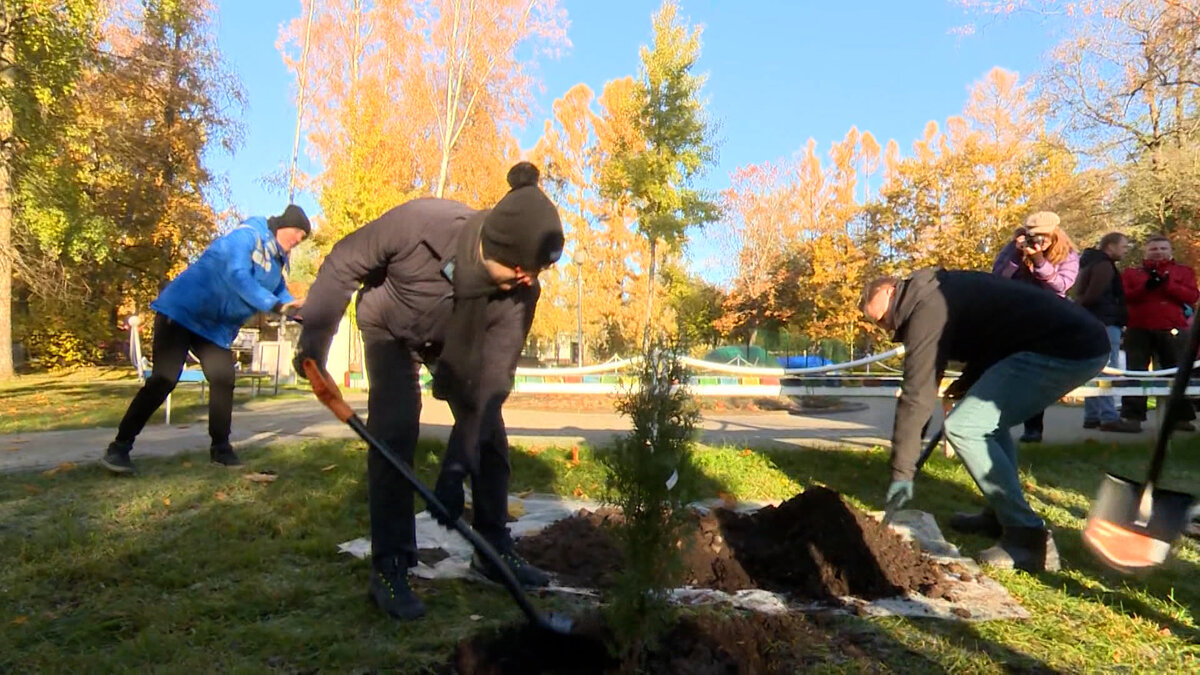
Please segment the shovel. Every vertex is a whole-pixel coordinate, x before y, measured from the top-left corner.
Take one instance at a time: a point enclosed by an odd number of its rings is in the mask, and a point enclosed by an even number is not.
[[[460,517],[452,523],[452,528],[465,538],[499,573],[502,583],[540,636],[555,641],[546,651],[570,653],[574,649],[576,654],[606,654],[606,648],[596,639],[572,634],[573,621],[565,615],[554,613],[542,615],[529,601],[516,578],[495,549]],[[380,452],[403,476],[424,500],[430,510],[444,517],[447,513],[445,506],[436,498],[432,491],[418,479],[409,465],[403,461],[386,445],[371,434],[362,420],[346,402],[332,377],[312,359],[307,358],[301,363],[316,397],[342,421],[349,425],[368,445]]]
[[[1157,438],[1149,469],[1144,483],[1110,473],[1106,474],[1091,508],[1083,536],[1084,542],[1106,565],[1121,572],[1130,573],[1152,568],[1165,560],[1172,544],[1188,526],[1191,508],[1195,500],[1192,495],[1157,487],[1170,438],[1184,405],[1190,405],[1185,396],[1197,352],[1200,351],[1200,321],[1194,321],[1190,331],[1188,345],[1179,362]]]

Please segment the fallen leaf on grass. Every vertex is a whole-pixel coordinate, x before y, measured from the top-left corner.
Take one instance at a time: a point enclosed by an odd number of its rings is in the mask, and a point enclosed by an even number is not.
[[[217,501],[225,501],[227,498],[227,494],[221,491],[217,491],[214,496]]]
[[[742,450],[739,454],[740,456],[745,457],[750,455],[754,453],[748,448]]]
[[[184,460],[180,465],[184,468],[189,468],[192,466],[192,462]]]
[[[14,625],[21,625],[26,623],[29,617],[25,615],[21,615],[14,618],[11,622]]]
[[[31,484],[23,484],[22,486],[26,491],[28,493],[34,495],[40,494],[43,491],[38,487]]]
[[[250,482],[261,483],[271,483],[278,479],[278,475],[273,471],[265,471],[261,472],[253,472],[244,474],[244,478]]]
[[[579,487],[576,487],[573,492],[573,495],[578,498],[584,499],[588,498],[587,494]]]
[[[49,477],[72,470],[76,467],[76,464],[72,462],[63,462],[53,468],[47,470],[42,473],[43,476]]]
[[[170,498],[164,498],[162,501],[165,506],[170,506],[171,502]]]
[[[470,620],[474,621],[478,621],[482,619],[482,615],[473,614],[469,616]]]
[[[328,472],[333,470],[338,466],[335,464],[331,464],[321,469],[322,472]]]

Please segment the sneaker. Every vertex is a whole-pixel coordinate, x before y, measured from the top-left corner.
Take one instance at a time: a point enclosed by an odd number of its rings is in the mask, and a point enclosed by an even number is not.
[[[210,460],[214,464],[230,468],[243,467],[243,463],[234,451],[229,443],[222,444],[214,444],[210,449]]]
[[[413,592],[408,582],[407,568],[401,565],[398,558],[389,558],[373,569],[367,597],[391,617],[405,621],[417,619],[425,615],[426,609],[419,597]]]
[[[1120,419],[1116,420],[1103,422],[1099,424],[1099,429],[1106,432],[1127,433],[1138,433],[1142,431],[1140,422],[1128,419]]]
[[[101,458],[100,463],[107,470],[115,474],[128,474],[136,472],[136,467],[129,457],[132,449],[132,443],[113,441],[108,447],[105,455]]]
[[[1175,424],[1175,430],[1178,431],[1192,432],[1196,430],[1196,426],[1192,422],[1188,421],[1180,421]]]
[[[1082,426],[1085,429],[1092,429],[1099,428],[1102,423],[1098,420],[1084,420]]]
[[[500,553],[501,560],[507,565],[521,586],[529,588],[541,588],[549,585],[550,577],[546,572],[534,566],[509,549]],[[473,555],[470,565],[472,570],[497,583],[503,583],[500,573],[492,564],[486,561],[477,552]]]
[[[1019,442],[1024,443],[1042,443],[1042,432],[1028,431],[1020,435]]]

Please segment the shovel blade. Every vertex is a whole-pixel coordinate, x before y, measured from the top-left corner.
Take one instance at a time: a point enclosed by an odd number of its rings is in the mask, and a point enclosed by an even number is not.
[[[1083,535],[1084,542],[1106,565],[1119,571],[1130,573],[1155,567],[1166,560],[1172,544],[1187,526],[1190,510],[1194,500],[1193,495],[1154,487],[1149,494],[1149,508],[1147,513],[1145,484],[1107,473],[1093,503]]]

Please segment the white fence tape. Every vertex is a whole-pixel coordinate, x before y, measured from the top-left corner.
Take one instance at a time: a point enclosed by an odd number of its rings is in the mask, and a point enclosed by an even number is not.
[[[803,374],[813,374],[848,370],[903,355],[904,347],[902,345],[890,351],[847,362],[803,368],[768,368],[741,366],[725,363],[718,363],[684,356],[680,359],[685,365],[698,370],[750,377],[778,377]],[[516,375],[531,376],[563,376],[590,375],[617,372],[640,363],[640,356],[581,367],[550,368],[540,367],[519,367],[516,371]]]

